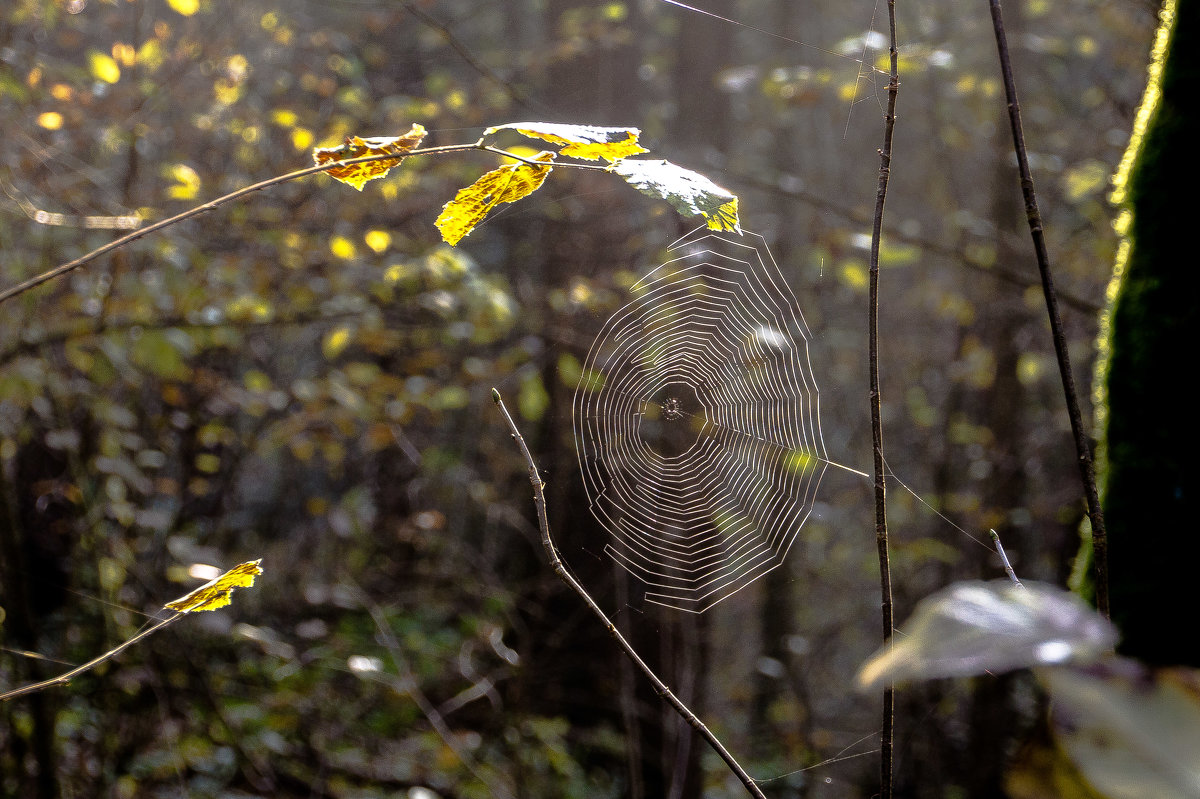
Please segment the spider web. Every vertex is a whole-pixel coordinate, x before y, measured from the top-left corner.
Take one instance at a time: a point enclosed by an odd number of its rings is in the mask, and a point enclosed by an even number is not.
[[[634,298],[607,320],[589,351],[573,402],[573,422],[578,458],[592,514],[612,536],[604,550],[647,586],[646,601],[688,611],[703,612],[780,565],[812,511],[817,489],[829,463],[820,429],[818,391],[808,354],[810,334],[794,297],[760,236],[749,232],[739,240],[698,228],[668,248],[673,256],[630,288]]]

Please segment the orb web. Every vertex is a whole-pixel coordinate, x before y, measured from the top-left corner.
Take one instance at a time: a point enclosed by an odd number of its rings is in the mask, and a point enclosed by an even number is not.
[[[809,358],[809,332],[796,301],[761,237],[749,232],[739,239],[701,229],[671,245],[671,258],[631,286],[632,299],[605,323],[588,353],[572,404],[573,425],[579,462],[592,514],[611,535],[605,549],[618,563],[645,584],[647,601],[701,613],[780,565],[812,511],[817,489],[828,463],[819,421],[819,394]]]

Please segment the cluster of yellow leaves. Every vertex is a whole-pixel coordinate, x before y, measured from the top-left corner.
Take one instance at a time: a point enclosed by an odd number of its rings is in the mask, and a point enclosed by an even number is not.
[[[515,202],[540,188],[559,156],[591,161],[609,161],[607,170],[619,175],[644,194],[667,200],[680,214],[704,216],[709,229],[740,232],[737,196],[702,175],[665,161],[630,158],[648,151],[638,143],[639,128],[603,127],[534,122],[519,122],[490,127],[476,146],[513,157],[519,163],[507,164],[487,173],[469,186],[458,191],[454,199],[445,204],[435,223],[447,243],[455,245],[475,228],[498,204]],[[409,153],[416,149],[425,133],[424,127],[416,124],[402,137],[365,139],[349,136],[341,147],[314,149],[314,161],[319,165],[367,156],[397,154],[401,157],[356,164],[330,166],[326,173],[360,190],[366,181],[383,177]],[[484,144],[485,138],[507,130],[560,147],[557,152],[544,150],[528,159]]]
[[[163,607],[182,613],[212,611],[230,604],[232,592],[235,588],[252,586],[256,576],[262,573],[260,558],[236,566],[215,579],[203,585],[180,598],[168,603]]]

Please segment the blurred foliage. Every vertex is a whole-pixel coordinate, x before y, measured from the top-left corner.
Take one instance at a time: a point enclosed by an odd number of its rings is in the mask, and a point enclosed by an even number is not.
[[[498,161],[472,153],[459,159],[414,158],[357,194],[319,175],[177,225],[4,305],[0,339],[0,686],[45,677],[128,638],[165,600],[194,588],[188,568],[263,558],[267,573],[230,608],[183,621],[65,689],[0,706],[0,793],[12,795],[552,796],[736,796],[741,790],[630,672],[543,563],[524,470],[487,396],[492,384],[512,395],[549,486],[550,513],[566,560],[667,680],[732,747],[776,796],[856,796],[874,790],[872,756],[823,761],[874,748],[875,706],[854,694],[848,675],[878,643],[870,491],[848,474],[831,475],[787,565],[698,620],[644,605],[638,585],[603,559],[604,537],[587,515],[570,434],[570,399],[593,334],[688,223],[604,174],[574,173],[485,221],[458,250],[439,244],[432,224],[443,201]],[[639,126],[650,149],[737,192],[744,225],[767,236],[811,326],[828,448],[849,466],[868,462],[862,303],[883,81],[866,66],[884,54],[868,5],[711,2],[720,14],[805,41],[795,44],[660,4],[437,0],[274,4],[253,0],[13,0],[0,7],[0,281],[8,286],[111,240],[113,228],[159,219],[229,190],[306,165],[310,148],[425,126],[429,146],[468,140],[508,118]],[[884,380],[890,466],[966,530],[999,529],[1022,578],[1062,581],[1082,514],[1069,439],[1011,176],[987,13],[903,5],[901,116],[885,249]],[[1153,18],[1145,7],[1028,1],[1013,9],[1025,116],[1076,362],[1086,370],[1114,241],[1103,191],[1127,138]],[[1018,682],[971,688],[929,686],[902,698],[899,781],[914,796],[979,795],[1034,716]],[[898,612],[950,579],[995,574],[999,564],[908,495],[893,490]]]

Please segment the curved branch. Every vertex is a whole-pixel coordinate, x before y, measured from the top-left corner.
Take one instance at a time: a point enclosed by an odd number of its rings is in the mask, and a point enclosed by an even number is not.
[[[691,726],[702,736],[733,772],[755,799],[766,799],[756,782],[708,728],[671,690],[645,662],[585,589],[566,569],[552,540],[546,509],[543,482],[531,453],[498,391],[492,388],[492,399],[500,410],[527,464],[544,548],[555,572],[564,583],[580,596],[629,658],[651,682],[656,693],[661,697]]]

